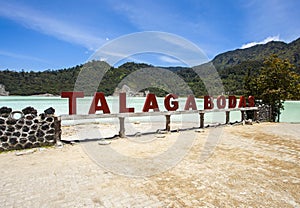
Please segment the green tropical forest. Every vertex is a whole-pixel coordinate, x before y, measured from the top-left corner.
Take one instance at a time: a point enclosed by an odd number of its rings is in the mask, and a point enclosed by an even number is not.
[[[258,45],[245,49],[239,49],[220,54],[214,58],[211,62],[216,69],[222,81],[224,88],[224,94],[241,95],[247,95],[250,93],[259,97],[262,91],[258,92],[250,89],[255,89],[259,84],[258,80],[261,79],[260,75],[268,76],[268,71],[264,70],[266,60],[274,55],[279,59],[289,63],[288,68],[293,74],[293,82],[286,86],[285,93],[285,99],[289,99],[300,100],[300,96],[298,92],[300,91],[299,83],[300,67],[300,38],[288,44],[281,42],[275,41],[262,45]],[[0,84],[5,85],[5,90],[9,92],[9,95],[35,95],[48,93],[59,96],[62,91],[74,91],[74,87],[79,74],[83,70],[91,70],[90,73],[94,73],[94,78],[97,79],[97,69],[104,62],[96,61],[86,63],[69,68],[56,70],[56,69],[41,72],[27,71],[16,72],[8,69],[0,71]],[[112,95],[120,82],[128,75],[137,70],[153,66],[146,64],[129,62],[117,67],[109,66],[100,84],[95,89],[108,95]],[[164,67],[179,76],[190,88],[196,97],[200,97],[206,95],[207,91],[201,79],[192,68],[184,67]],[[156,94],[163,97],[168,91],[154,86],[153,87],[144,89]],[[85,84],[90,84],[93,80],[84,80]]]

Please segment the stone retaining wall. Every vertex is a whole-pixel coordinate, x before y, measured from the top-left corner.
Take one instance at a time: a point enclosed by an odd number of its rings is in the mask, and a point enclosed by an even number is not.
[[[258,108],[258,120],[263,122],[270,121],[271,118],[270,113],[270,106],[266,105],[259,105]]]
[[[0,110],[0,151],[24,149],[28,148],[55,145],[57,140],[60,140],[61,132],[61,123],[59,118],[54,115],[55,110],[52,108],[45,110],[43,114],[37,115],[37,111],[33,107],[28,107],[20,111],[14,111],[13,112],[11,108],[3,107]]]
[[[250,119],[262,122],[265,122],[270,121],[270,107],[267,105],[257,105],[258,109],[257,111],[246,111],[245,114],[245,118],[246,120]],[[256,120],[254,114],[254,113],[256,113]]]

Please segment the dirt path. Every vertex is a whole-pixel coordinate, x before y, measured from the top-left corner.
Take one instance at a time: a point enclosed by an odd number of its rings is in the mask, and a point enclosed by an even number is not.
[[[202,161],[200,156],[207,142],[207,137],[213,129],[207,129],[201,133],[197,133],[193,130],[184,132],[180,136],[179,140],[193,138],[193,144],[185,156],[176,165],[161,173],[144,177],[131,177],[120,175],[98,166],[86,153],[86,149],[79,145],[66,145],[62,148],[49,148],[38,150],[32,154],[20,156],[16,156],[14,151],[0,154],[0,207],[197,207],[201,206],[210,207],[300,207],[300,124],[275,124],[265,123],[245,126],[224,127],[218,144],[209,153],[209,157]],[[109,147],[126,156],[145,159],[162,153],[171,148],[180,133],[172,133],[158,139],[154,135],[140,136],[132,139],[145,142],[138,143],[130,138],[124,139],[112,140],[110,145],[100,146],[96,141],[93,145],[103,152]],[[146,170],[151,164],[146,162],[138,167]],[[180,149],[174,149],[175,153],[180,152]],[[111,158],[111,162],[119,162]]]

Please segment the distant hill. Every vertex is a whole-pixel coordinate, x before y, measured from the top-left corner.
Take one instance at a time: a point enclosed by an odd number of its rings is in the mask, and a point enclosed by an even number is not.
[[[288,44],[280,41],[275,41],[269,42],[265,44],[256,45],[252,47],[244,49],[239,49],[223,53],[216,56],[212,61],[220,76],[223,82],[226,94],[244,94],[245,79],[244,79],[247,74],[250,78],[258,74],[260,69],[263,65],[264,59],[274,54],[278,55],[279,58],[284,59],[288,59],[296,67],[295,70],[296,73],[300,74],[300,37],[298,39]]]
[[[273,54],[277,54],[281,59],[287,59],[296,66],[300,67],[300,37],[298,39],[288,44],[280,41],[272,41],[265,44],[260,44],[249,48],[230,51],[217,55],[212,61],[215,67],[220,70],[228,67],[232,67],[242,63],[246,61],[263,61],[267,57]]]
[[[288,44],[280,41],[276,42],[275,41],[245,49],[238,49],[217,55],[211,62],[216,68],[223,82],[225,90],[224,94],[231,94],[240,95],[244,94],[245,75],[252,77],[258,74],[264,59],[273,54],[277,54],[281,59],[287,59],[296,66],[295,71],[300,75],[300,38]],[[41,72],[17,72],[9,70],[0,71],[0,84],[4,85],[7,92],[11,95],[33,95],[49,93],[55,95],[59,95],[61,91],[70,91],[74,90],[74,85],[79,74],[83,67],[91,69],[95,68],[104,62],[94,61],[85,64],[65,69],[55,70],[49,70]],[[128,62],[116,68],[112,67],[108,70],[103,78],[101,83],[96,90],[103,92],[107,95],[112,95],[121,80],[129,74],[141,68],[151,67],[151,65],[139,63]],[[200,78],[191,68],[185,67],[162,67],[175,73],[185,81],[193,91],[196,96],[202,96],[207,94],[205,87]],[[155,93],[159,96],[163,96],[168,92],[155,88],[144,89]],[[96,78],[97,70],[92,70]],[[87,85],[92,80],[87,80],[86,83]],[[206,67],[204,65],[200,67]]]

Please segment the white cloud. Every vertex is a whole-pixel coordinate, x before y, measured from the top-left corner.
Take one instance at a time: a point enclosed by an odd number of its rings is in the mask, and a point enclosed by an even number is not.
[[[4,51],[0,50],[0,55],[8,57],[10,57],[14,58],[27,60],[40,62],[47,63],[47,61],[46,60],[31,56],[15,53],[10,52],[6,51]]]
[[[166,27],[165,22],[170,22],[167,16],[163,11],[163,4],[160,4],[159,7],[154,3],[150,1],[140,2],[142,1],[134,1],[130,3],[122,1],[117,1],[117,3],[113,3],[112,5],[113,9],[119,13],[127,18],[131,23],[132,24],[136,26],[142,30],[152,30],[155,28]]]
[[[256,45],[261,44],[265,44],[272,41],[281,41],[281,38],[280,40],[279,35],[275,36],[270,36],[263,40],[264,41],[256,42],[252,42],[245,44],[244,43],[241,47],[241,49],[249,48]]]
[[[129,34],[113,40],[104,45],[94,54],[88,60],[95,60],[103,58],[107,58],[107,62],[112,65],[113,65],[123,59],[143,54],[161,54],[168,57],[174,57],[172,63],[176,59],[185,64],[190,66],[194,66],[199,65],[208,61],[206,56],[196,45],[189,41],[176,35],[169,33],[158,32],[152,31],[144,31],[146,32],[141,32]],[[167,61],[171,61],[169,58]]]
[[[167,56],[161,56],[158,58],[162,61],[173,64],[181,64],[183,63],[178,60]]]
[[[53,36],[59,39],[83,46],[90,50],[94,50],[98,48],[105,40],[92,35],[82,28],[80,28],[76,25],[72,25],[66,22],[45,15],[40,12],[28,7],[15,4],[3,3],[3,1],[0,5],[0,16],[10,19],[25,26],[26,27],[37,31],[45,34]]]

